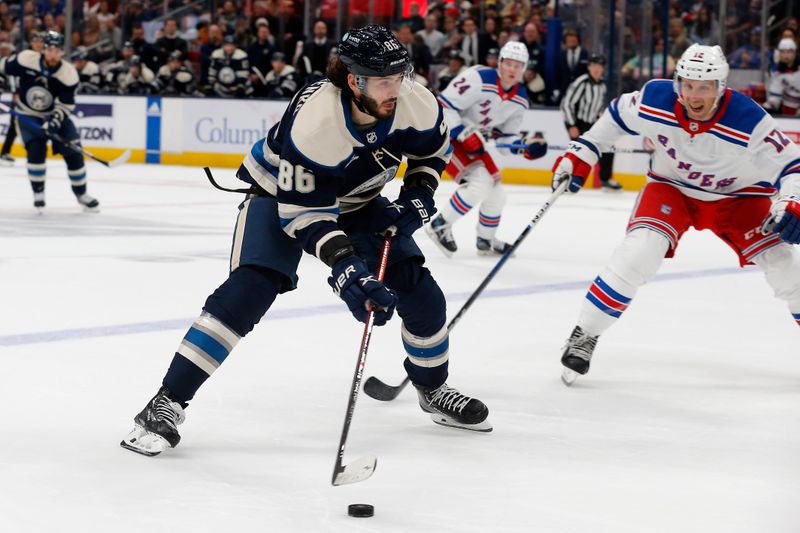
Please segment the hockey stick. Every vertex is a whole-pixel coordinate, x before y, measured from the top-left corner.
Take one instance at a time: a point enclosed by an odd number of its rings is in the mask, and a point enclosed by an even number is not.
[[[332,478],[332,485],[336,486],[359,482],[367,479],[373,474],[376,467],[377,457],[370,455],[362,457],[344,466],[343,461],[346,442],[354,412],[356,402],[361,385],[366,358],[374,321],[374,313],[373,304],[369,300],[367,317],[351,388],[351,393],[348,404]],[[393,229],[392,227],[385,235],[380,261],[376,275],[377,281],[383,281],[387,265]]]
[[[105,160],[98,157],[86,150],[79,144],[75,144],[67,140],[60,135],[45,128],[27,116],[17,112],[4,104],[0,102],[0,110],[5,111],[31,126],[42,130],[47,137],[53,141],[57,142],[74,151],[107,167],[112,168],[121,165],[128,161],[131,155],[131,150],[127,149],[118,157],[110,161]]]
[[[651,154],[652,151],[641,149],[624,148],[612,147],[612,149],[607,151],[607,153],[628,153],[647,154]],[[499,143],[494,146],[498,148],[517,149],[525,149],[528,145],[516,143]],[[548,150],[563,151],[567,150],[569,146],[555,145],[548,145]]]
[[[447,327],[449,333],[475,301],[513,253],[517,249],[533,228],[541,219],[560,195],[564,193],[568,185],[568,180],[565,180],[550,196],[527,226],[508,249],[504,252],[502,256],[477,288],[462,306],[458,312],[451,320]],[[410,382],[407,376],[399,386],[390,386],[373,376],[364,383],[364,392],[374,399],[382,401],[390,401],[395,399]]]

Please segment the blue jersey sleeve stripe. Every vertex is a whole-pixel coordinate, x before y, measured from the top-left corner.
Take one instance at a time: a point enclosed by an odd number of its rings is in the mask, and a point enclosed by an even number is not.
[[[600,158],[601,154],[598,148],[592,143],[586,140],[581,137],[580,137],[572,141],[581,144],[585,146],[595,153],[598,158]]]
[[[462,111],[456,106],[442,94],[439,94],[438,98],[439,98],[444,102],[448,105],[447,106],[457,111]]]
[[[619,127],[623,130],[630,135],[638,135],[638,133],[629,128],[624,122],[621,117],[618,111],[618,97],[608,104],[608,110],[611,116]]]

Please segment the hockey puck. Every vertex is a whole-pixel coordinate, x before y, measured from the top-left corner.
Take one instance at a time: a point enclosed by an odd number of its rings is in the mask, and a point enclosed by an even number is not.
[[[372,517],[374,514],[374,506],[369,504],[349,504],[348,507],[348,515],[352,517]]]

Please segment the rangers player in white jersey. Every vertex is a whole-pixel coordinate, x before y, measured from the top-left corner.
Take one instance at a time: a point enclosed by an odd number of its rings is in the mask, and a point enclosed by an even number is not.
[[[786,301],[795,321],[800,325],[800,252],[791,245],[800,243],[800,149],[779,131],[774,120],[750,98],[725,88],[729,67],[720,47],[691,45],[677,63],[674,81],[652,80],[639,91],[622,95],[610,103],[606,112],[588,132],[574,141],[554,165],[553,188],[568,179],[568,191],[577,193],[600,154],[625,134],[640,134],[652,140],[655,146],[646,186],[642,190],[629,222],[626,238],[614,252],[605,270],[595,279],[586,296],[577,323],[562,354],[563,379],[569,386],[579,374],[586,374],[599,336],[616,321],[629,305],[637,290],[655,275],[664,258],[673,256],[683,233],[690,227],[711,230],[731,247],[738,256],[741,265],[758,264],[777,297]]]
[[[477,228],[477,247],[480,254],[503,254],[511,246],[495,238],[505,201],[500,172],[486,148],[487,139],[497,139],[504,143],[526,145],[522,148],[506,150],[524,155],[528,159],[536,159],[546,154],[548,147],[541,136],[534,135],[523,139],[520,133],[523,111],[529,107],[526,89],[520,81],[528,60],[527,46],[519,42],[508,42],[499,52],[499,64],[497,69],[476,65],[456,77],[438,97],[444,111],[444,118],[450,128],[453,148],[453,156],[446,170],[460,186],[447,204],[440,208],[441,212],[425,230],[446,255],[450,256],[458,249],[450,227],[474,207],[480,204],[479,222]]]
[[[796,44],[792,38],[784,38],[779,43],[778,47],[779,59],[776,70],[771,75],[768,90],[767,101],[763,107],[777,111],[784,115],[795,116],[800,116],[800,71],[796,55]]]

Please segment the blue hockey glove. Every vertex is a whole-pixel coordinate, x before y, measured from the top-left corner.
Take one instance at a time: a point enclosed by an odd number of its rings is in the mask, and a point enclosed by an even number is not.
[[[762,232],[768,234],[770,231],[780,235],[781,239],[791,244],[800,244],[800,197],[790,195],[780,197],[772,206],[769,215],[764,224]]]
[[[521,142],[526,145],[524,148],[520,148],[512,149],[511,152],[515,154],[522,154],[527,160],[534,160],[547,155],[548,145],[541,133],[542,132],[537,132],[526,138]]]
[[[371,300],[375,312],[374,325],[379,326],[384,325],[392,316],[398,301],[396,294],[375,278],[368,270],[365,262],[357,256],[350,256],[339,261],[332,267],[332,275],[327,280],[333,290],[347,305],[354,317],[359,321],[365,323],[367,319],[367,302]]]
[[[372,228],[375,233],[383,234],[390,226],[396,226],[396,234],[409,237],[417,230],[429,221],[437,211],[432,194],[425,188],[417,186],[403,189],[396,200],[387,206],[373,222]]]
[[[52,114],[48,117],[45,123],[45,128],[51,131],[56,132],[60,130],[63,123],[66,117],[66,114],[64,110],[60,108],[56,108]]]

